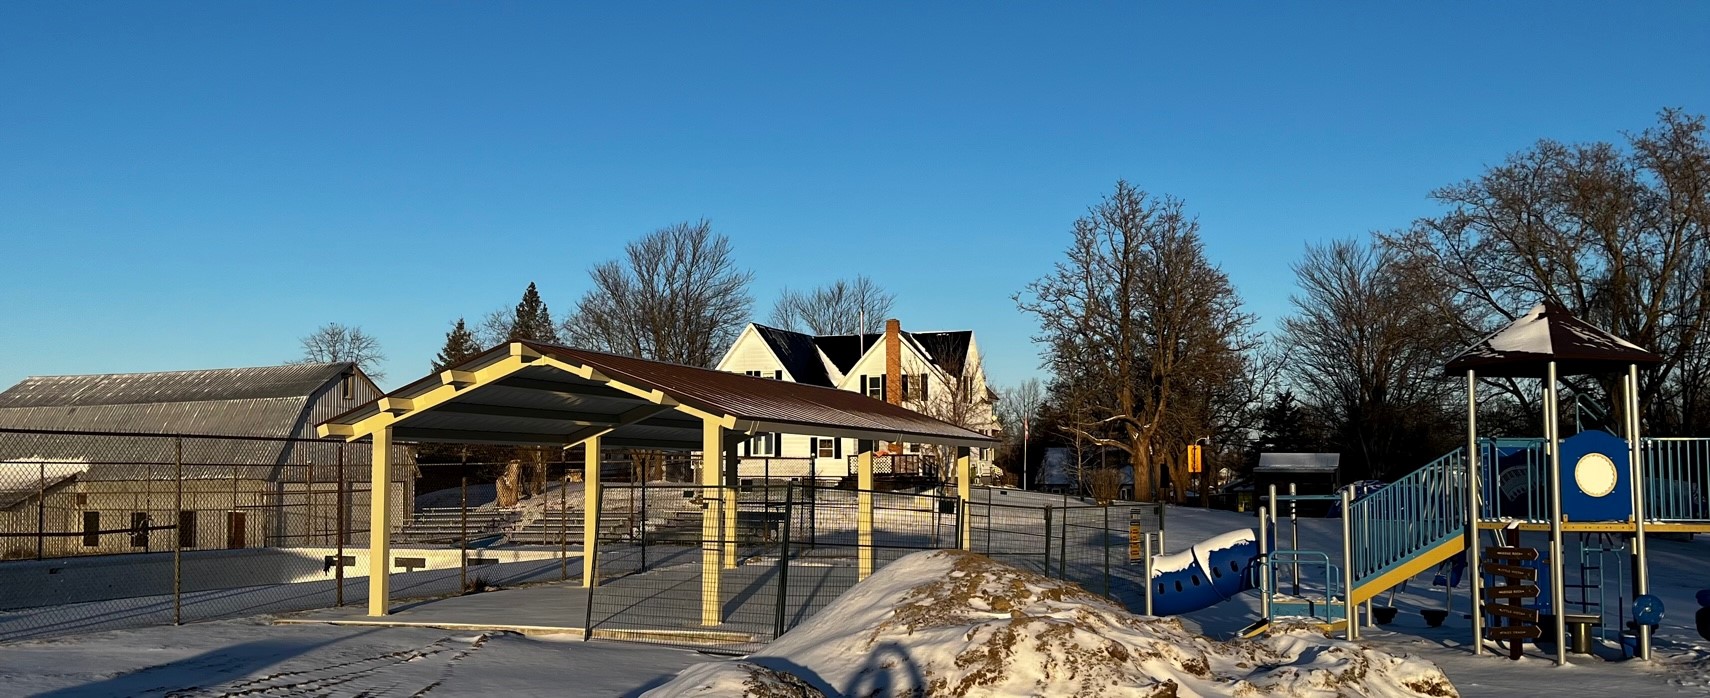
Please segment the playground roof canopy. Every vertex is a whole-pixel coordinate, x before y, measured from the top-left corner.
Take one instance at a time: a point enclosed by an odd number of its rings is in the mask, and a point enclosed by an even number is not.
[[[322,423],[319,434],[355,440],[388,428],[398,441],[573,445],[599,435],[606,446],[701,450],[704,426],[707,422],[741,433],[779,432],[833,437],[987,447],[996,441],[992,438],[859,393],[530,341],[502,344],[447,370],[425,376],[374,401]]]
[[[1574,316],[1559,304],[1547,300],[1466,350],[1445,365],[1445,373],[1458,374],[1472,370],[1483,376],[1539,378],[1546,377],[1549,362],[1556,362],[1558,376],[1619,371],[1630,365],[1651,366],[1662,362],[1657,355]]]

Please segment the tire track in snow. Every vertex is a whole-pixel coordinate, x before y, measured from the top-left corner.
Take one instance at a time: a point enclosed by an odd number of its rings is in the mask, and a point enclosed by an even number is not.
[[[426,696],[450,676],[457,663],[486,644],[488,636],[484,634],[471,637],[444,637],[419,647],[386,652],[309,669],[274,672],[261,677],[243,679],[212,687],[189,687],[167,693],[168,698],[238,698],[254,696],[280,697],[341,695],[362,696],[405,695],[415,697]],[[440,661],[435,672],[422,662],[436,659]]]

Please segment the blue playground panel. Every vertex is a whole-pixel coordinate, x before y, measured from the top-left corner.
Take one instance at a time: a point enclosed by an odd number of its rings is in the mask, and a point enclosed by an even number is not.
[[[1155,572],[1151,580],[1153,615],[1168,616],[1200,610],[1229,599],[1242,592],[1254,588],[1252,567],[1259,553],[1256,536],[1250,535],[1246,541],[1214,549],[1206,543],[1199,544],[1187,551],[1163,558],[1188,555],[1192,558],[1179,569],[1163,572]]]

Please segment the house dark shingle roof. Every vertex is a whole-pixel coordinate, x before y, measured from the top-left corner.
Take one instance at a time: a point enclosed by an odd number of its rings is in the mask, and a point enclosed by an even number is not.
[[[815,344],[814,338],[805,334],[757,324],[753,326],[796,382],[813,385],[831,386],[832,382],[826,371]]]

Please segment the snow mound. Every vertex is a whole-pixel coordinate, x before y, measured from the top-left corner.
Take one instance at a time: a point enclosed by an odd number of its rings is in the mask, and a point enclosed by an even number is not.
[[[1218,642],[1187,632],[1176,619],[1142,617],[1073,584],[1040,576],[978,555],[956,551],[928,551],[901,558],[848,591],[816,616],[745,660],[698,665],[645,695],[654,698],[743,695],[753,697],[839,695],[1010,696],[1366,696],[1379,698],[1459,695],[1435,664],[1331,639],[1312,629],[1285,629],[1255,641]]]

